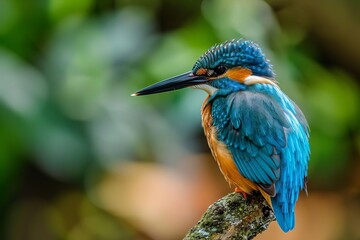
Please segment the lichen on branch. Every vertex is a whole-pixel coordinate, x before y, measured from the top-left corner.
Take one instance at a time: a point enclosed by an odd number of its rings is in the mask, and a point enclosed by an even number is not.
[[[201,239],[218,240],[233,239],[240,240],[245,239],[243,240],[253,239],[258,234],[266,230],[271,222],[275,220],[275,217],[271,208],[259,192],[255,192],[251,195],[247,195],[245,199],[242,194],[234,192],[227,195],[212,204],[203,215],[199,221],[187,234],[183,240],[196,240]]]

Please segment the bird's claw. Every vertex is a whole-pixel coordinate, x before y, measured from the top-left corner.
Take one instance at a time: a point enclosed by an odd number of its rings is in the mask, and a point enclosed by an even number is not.
[[[237,187],[236,187],[234,191],[238,193],[241,193],[243,196],[245,200],[247,198],[247,196],[246,192]]]

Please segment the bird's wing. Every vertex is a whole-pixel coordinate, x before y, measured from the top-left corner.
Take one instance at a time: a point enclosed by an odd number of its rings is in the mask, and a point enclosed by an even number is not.
[[[212,108],[214,124],[217,128],[217,135],[219,139],[225,143],[231,152],[236,165],[243,176],[256,183],[270,195],[273,196],[276,194],[275,183],[280,177],[280,164],[281,160],[280,151],[287,145],[286,130],[289,126],[288,120],[279,104],[272,98],[262,93],[246,92],[237,92],[231,94],[224,98],[222,103],[214,101]]]

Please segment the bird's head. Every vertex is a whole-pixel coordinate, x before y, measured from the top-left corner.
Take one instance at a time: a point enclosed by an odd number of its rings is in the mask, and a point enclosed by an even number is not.
[[[251,41],[241,39],[229,41],[213,46],[198,59],[193,67],[192,71],[161,81],[136,92],[132,96],[146,95],[179,89],[189,87],[203,89],[211,95],[221,89],[232,91],[244,90],[250,85],[258,83],[276,84],[274,77],[274,73],[271,65],[261,50],[259,46]]]

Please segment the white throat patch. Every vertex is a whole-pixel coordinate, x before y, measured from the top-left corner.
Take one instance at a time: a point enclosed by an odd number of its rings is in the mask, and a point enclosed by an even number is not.
[[[218,89],[214,87],[207,84],[198,84],[200,85],[195,85],[191,87],[195,89],[200,89],[206,91],[210,96],[214,94]]]

